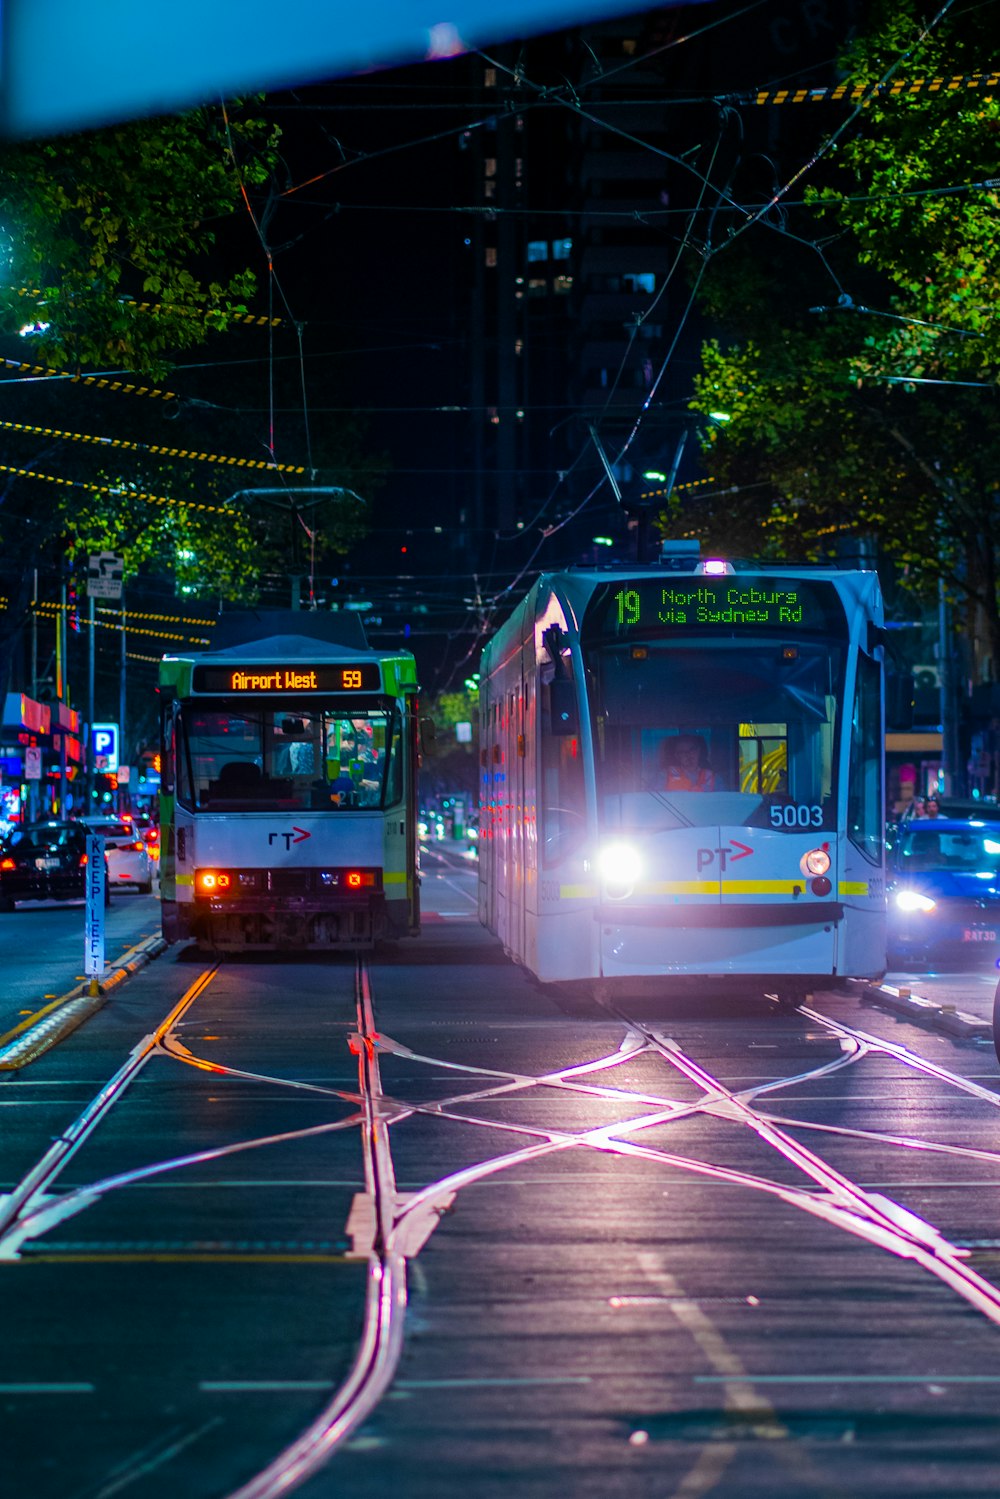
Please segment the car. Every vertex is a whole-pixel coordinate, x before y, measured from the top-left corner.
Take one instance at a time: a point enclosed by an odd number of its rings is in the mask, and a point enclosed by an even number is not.
[[[81,823],[47,820],[22,825],[15,828],[0,845],[0,910],[10,911],[19,900],[81,900],[86,893],[87,830]],[[106,898],[110,888],[110,879],[106,887]]]
[[[151,859],[154,863],[158,862],[160,854],[160,836],[158,824],[145,814],[136,814],[132,819],[133,824],[146,846]]]
[[[147,894],[152,890],[153,862],[142,836],[130,822],[93,815],[80,819],[87,831],[103,836],[109,872],[109,885],[116,887],[132,885],[142,892]]]
[[[1000,951],[1000,819],[939,817],[910,820],[900,825],[889,856],[888,915],[888,945],[890,965],[897,967],[947,961],[995,961]]]

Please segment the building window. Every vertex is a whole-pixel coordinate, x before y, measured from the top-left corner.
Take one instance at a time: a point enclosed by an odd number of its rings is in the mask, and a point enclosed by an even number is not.
[[[553,290],[556,295],[567,295],[572,290],[573,280],[571,276],[560,274],[553,277]]]
[[[545,296],[547,292],[547,281],[543,278],[530,278],[527,283],[527,289],[529,297]]]
[[[495,246],[487,246],[485,249],[485,265],[488,267],[496,267],[497,261],[497,250]]]
[[[483,185],[483,195],[485,199],[491,199],[495,197],[496,182],[492,180],[486,180]]]
[[[555,260],[569,260],[572,248],[572,238],[563,238],[552,241],[552,258]]]
[[[496,88],[496,69],[492,67],[488,67],[484,71],[483,83],[485,88]]]
[[[496,177],[497,162],[496,158],[487,158],[484,159],[484,170],[487,178]]]
[[[526,258],[528,262],[542,262],[548,259],[548,241],[531,241],[527,243]]]
[[[623,288],[634,293],[639,292],[654,293],[656,288],[656,278],[654,273],[624,273],[622,277]]]

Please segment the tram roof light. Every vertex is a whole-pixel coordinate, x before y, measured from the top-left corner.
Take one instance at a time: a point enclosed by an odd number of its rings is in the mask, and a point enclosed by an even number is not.
[[[723,576],[735,571],[732,564],[723,559],[715,558],[704,560],[702,567],[702,571],[705,575],[714,576]]]

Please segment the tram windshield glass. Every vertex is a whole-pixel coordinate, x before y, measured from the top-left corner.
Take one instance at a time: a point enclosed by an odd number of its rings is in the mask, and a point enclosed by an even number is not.
[[[313,702],[301,707],[187,701],[182,707],[177,738],[177,796],[183,806],[197,811],[285,811],[370,809],[395,804],[402,796],[402,734],[399,714],[393,707],[358,710],[345,704],[320,706]]]
[[[725,824],[764,826],[786,831],[836,828],[834,765],[844,687],[845,644],[840,640],[748,633],[724,639],[692,632],[664,632],[657,638],[592,641],[584,650],[592,711],[598,796],[605,821],[616,825],[704,826]]]

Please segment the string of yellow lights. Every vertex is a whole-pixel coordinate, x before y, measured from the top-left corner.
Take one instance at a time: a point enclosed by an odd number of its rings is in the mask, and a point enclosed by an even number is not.
[[[146,444],[125,439],[99,436],[4,420],[0,420],[0,429],[136,453],[147,453],[159,456],[214,463],[220,466],[283,472],[299,475],[306,473],[305,467],[264,460],[245,458],[153,444]]]
[[[16,476],[54,484],[59,486],[82,489],[92,493],[106,494],[127,493],[128,499],[152,504],[179,508],[202,513],[210,513],[236,516],[240,513],[227,506],[217,506],[202,502],[187,501],[170,497],[155,495],[147,491],[135,490],[122,491],[118,487],[62,477],[2,464],[0,464],[0,471]]]
[[[993,91],[1000,87],[1000,72],[987,73],[949,77],[916,78],[911,80],[897,79],[885,84],[875,85],[846,82],[827,88],[779,88],[758,91],[744,100],[755,104],[856,103],[870,96],[872,100],[879,100],[904,97],[913,98],[922,94],[941,95],[974,90]]]
[[[105,376],[75,374],[58,368],[18,361],[0,356],[0,365],[23,374],[32,374],[48,376],[72,383],[92,386],[121,393],[141,395],[171,401],[181,399],[175,392],[137,384]]]
[[[181,616],[129,610],[126,615],[129,621],[150,621],[181,625],[191,628],[214,628],[218,621],[214,619],[198,619]],[[80,605],[64,605],[55,601],[39,601],[29,602],[28,608],[43,611],[53,611],[79,609]],[[120,617],[120,609],[97,604],[95,613],[111,615],[116,618]],[[0,595],[0,607],[9,607],[10,601],[6,595]]]
[[[125,303],[136,311],[153,315],[161,313],[181,314],[193,318],[203,318],[206,314],[204,308],[186,307],[174,304],[164,304],[144,302]],[[250,314],[228,313],[227,323],[241,326],[260,327],[277,327],[284,326],[284,319]],[[43,289],[21,287],[13,289],[16,295],[22,298],[35,300],[45,298]]]
[[[191,645],[209,645],[209,640],[168,631],[137,626],[132,623],[131,617],[127,616],[125,631],[128,636],[139,635]],[[78,613],[80,628],[90,627],[90,619],[78,606],[65,606],[54,604],[38,604],[35,611],[41,619],[54,619],[64,608],[69,612]],[[123,628],[121,624],[94,618],[94,627],[120,632]]]

